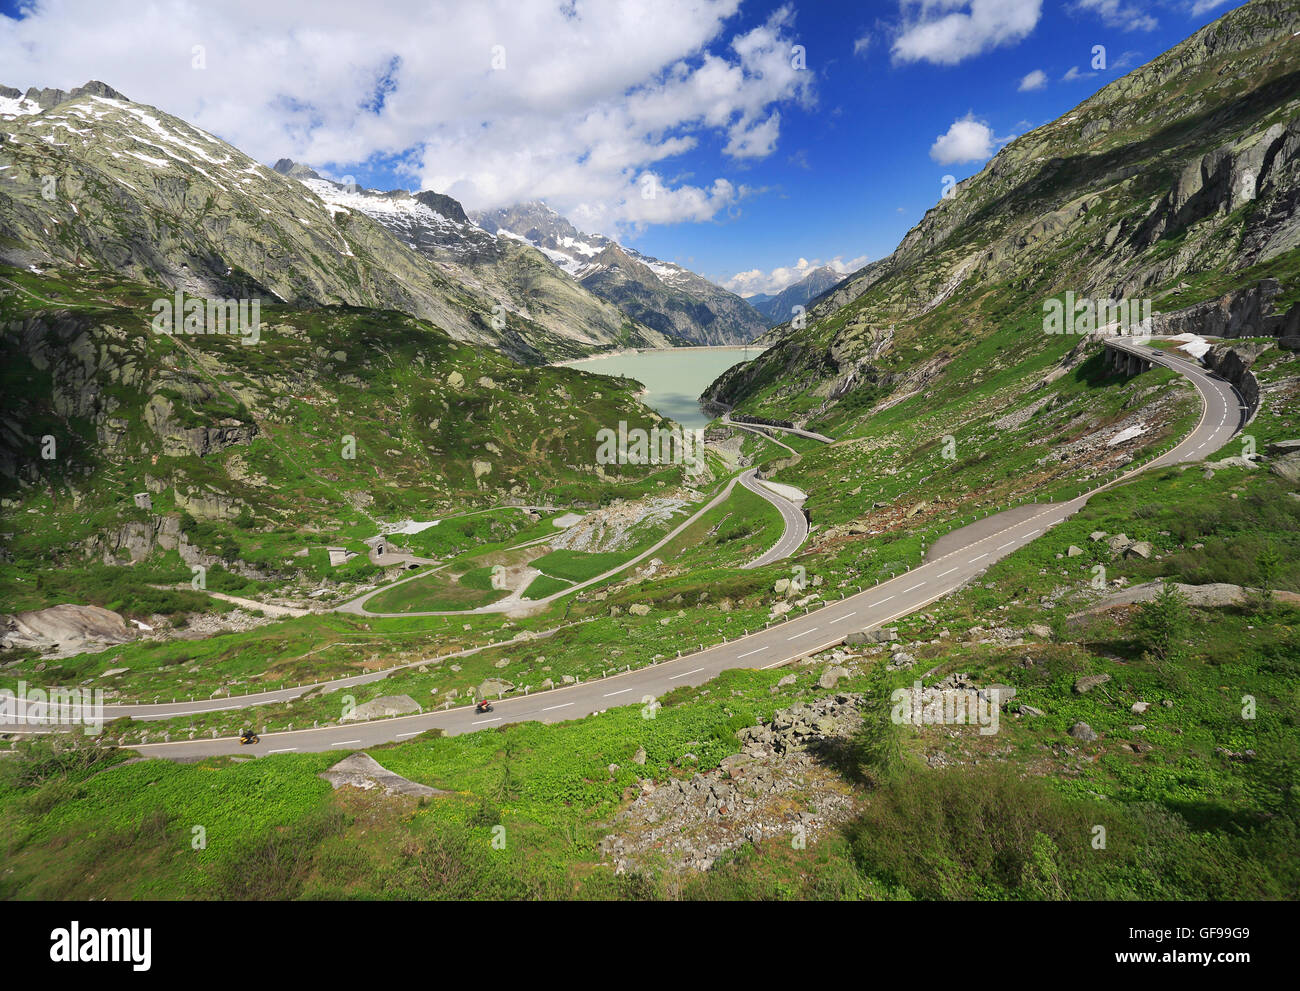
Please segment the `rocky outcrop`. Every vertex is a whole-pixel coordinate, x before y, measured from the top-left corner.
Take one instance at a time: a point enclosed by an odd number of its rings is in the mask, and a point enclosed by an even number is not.
[[[1300,439],[1294,439],[1269,444],[1266,450],[1268,457],[1268,467],[1270,471],[1292,483],[1300,483]]]
[[[0,616],[0,648],[26,648],[68,656],[129,641],[136,636],[120,614],[101,607],[88,605],[64,604],[44,609]]]
[[[1235,607],[1245,605],[1249,600],[1249,596],[1258,591],[1227,583],[1210,583],[1202,585],[1192,585],[1180,583],[1170,583],[1181,595],[1188,605],[1201,608]],[[1146,582],[1105,596],[1087,609],[1073,615],[1084,615],[1124,605],[1138,604],[1154,600],[1158,594],[1161,586],[1161,582]],[[1281,601],[1300,604],[1300,594],[1286,591],[1275,591],[1273,595]]]
[[[355,707],[340,718],[340,722],[364,721],[400,715],[422,712],[422,707],[408,695],[392,695],[379,697]]]
[[[404,795],[416,797],[424,797],[447,794],[445,791],[411,781],[388,770],[366,753],[354,753],[318,776],[330,783],[335,790],[345,786],[368,790],[380,788],[388,795]]]
[[[1259,405],[1260,395],[1260,384],[1250,368],[1254,361],[1267,349],[1268,345],[1256,343],[1245,343],[1230,345],[1218,344],[1211,348],[1203,357],[1204,366],[1219,374],[1238,388],[1246,402],[1249,416],[1253,416]]]
[[[163,454],[169,456],[193,455],[202,457],[235,445],[247,445],[258,435],[257,424],[225,416],[210,425],[183,427],[175,417],[175,404],[165,396],[153,395],[145,409],[145,422],[161,441]],[[200,403],[211,401],[215,396],[215,390],[204,389],[196,401]]]

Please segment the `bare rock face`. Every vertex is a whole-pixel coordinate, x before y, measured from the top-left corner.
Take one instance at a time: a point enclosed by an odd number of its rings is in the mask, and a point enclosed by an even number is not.
[[[401,794],[419,797],[446,794],[446,792],[411,781],[385,769],[367,753],[354,753],[318,776],[331,783],[335,790],[347,785],[365,790],[381,788],[388,794]]]
[[[97,646],[101,648],[135,639],[135,633],[129,628],[120,614],[97,606],[63,604],[40,610],[23,612],[2,617],[3,628],[0,632],[0,647],[24,647],[42,650],[57,650],[64,656],[84,651]]]

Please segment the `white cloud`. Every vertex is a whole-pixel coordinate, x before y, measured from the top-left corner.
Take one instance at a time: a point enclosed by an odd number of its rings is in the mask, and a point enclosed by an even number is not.
[[[900,0],[902,27],[892,47],[894,62],[928,61],[939,64],[951,65],[993,49],[1021,41],[1033,31],[1041,16],[1042,0]]]
[[[1095,72],[1083,72],[1076,66],[1072,66],[1062,77],[1062,81],[1071,82],[1083,79],[1093,78],[1098,74]]]
[[[1078,0],[1078,8],[1097,14],[1106,25],[1128,31],[1142,30],[1147,31],[1154,30],[1158,25],[1157,19],[1148,14],[1138,4],[1127,4],[1120,0]]]
[[[988,125],[970,115],[953,122],[946,133],[937,137],[930,150],[930,157],[939,164],[985,161],[993,155],[995,147],[1008,139],[998,139]]]
[[[1042,70],[1036,69],[1025,75],[1020,82],[1018,87],[1018,91],[1023,92],[1040,90],[1046,87],[1048,79],[1046,73]]]
[[[869,33],[855,39],[853,46],[853,53],[855,56],[866,52],[870,46],[871,42],[871,37]]]
[[[800,257],[794,265],[778,267],[768,272],[756,269],[738,273],[721,283],[724,288],[741,295],[747,296],[759,293],[775,294],[802,280],[814,270],[823,267],[829,267],[841,274],[847,274],[858,270],[868,262],[866,255],[846,260],[840,255],[826,262],[815,259],[811,260]]]
[[[1229,0],[1197,0],[1193,4],[1189,12],[1190,16],[1194,17],[1198,17],[1223,5]]]
[[[183,0],[45,0],[0,30],[0,60],[7,85],[72,87],[94,77],[217,134],[264,162],[285,156],[341,172],[362,173],[370,159],[397,159],[414,184],[455,195],[473,210],[541,197],[566,215],[599,216],[604,233],[617,234],[618,225],[707,219],[742,196],[730,182],[712,177],[662,188],[655,200],[642,200],[639,179],[645,171],[671,173],[667,160],[720,134],[725,156],[738,162],[768,156],[779,146],[782,107],[815,101],[814,73],[791,65],[794,13],[788,6],[738,36],[726,33],[740,0],[622,0],[618,3],[543,4],[501,0],[396,0],[359,9],[351,0],[229,0],[221,4],[196,4]],[[191,68],[194,45],[204,46],[206,69]]]

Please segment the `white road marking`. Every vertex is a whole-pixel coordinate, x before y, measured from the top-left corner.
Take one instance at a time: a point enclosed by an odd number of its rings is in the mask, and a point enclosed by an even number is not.
[[[752,651],[750,651],[744,654],[740,655],[737,659],[741,659],[763,651],[768,648],[765,646]]]
[[[351,741],[344,741],[332,743],[331,746],[341,746],[361,744],[361,740],[353,740]]]
[[[787,638],[787,641],[789,641],[800,637],[816,631],[818,628],[813,628],[799,633]]]
[[[953,568],[948,571],[941,574],[936,577],[941,578],[953,573],[959,569]]]
[[[988,552],[972,559],[969,563],[973,563],[983,558],[988,556]]]
[[[703,666],[681,674],[675,675],[670,677],[669,680],[676,680],[704,670]]]
[[[833,623],[831,624],[840,622],[848,619],[857,614],[855,610],[846,615],[838,618],[829,622]]]
[[[289,752],[293,752],[297,750],[297,748],[283,748],[279,749],[267,750],[268,754]]]
[[[1014,545],[1017,541],[1013,540],[1000,546],[995,550],[999,551],[1007,547]]]
[[[635,689],[630,688],[604,694],[606,698],[615,696],[630,692]]]
[[[575,704],[573,701],[565,703],[543,708],[543,712],[547,711],[551,711],[562,708],[571,706]]]
[[[919,588],[927,584],[924,581],[906,590],[901,594],[906,594]]]
[[[888,597],[877,602],[872,604],[869,608],[873,608],[891,600],[896,597],[892,595]]]
[[[424,731],[414,731],[405,733],[397,734],[397,739],[418,735]]]
[[[494,718],[483,720],[475,721],[470,725],[478,725],[500,721],[500,717],[495,717]]]

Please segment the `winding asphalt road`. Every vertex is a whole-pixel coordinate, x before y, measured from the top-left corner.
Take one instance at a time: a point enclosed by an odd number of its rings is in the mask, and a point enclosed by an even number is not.
[[[242,748],[235,738],[143,744],[131,747],[146,756],[185,760],[230,753],[263,754],[336,750],[344,752],[413,737],[436,727],[449,736],[521,721],[558,722],[633,703],[653,708],[654,699],[681,685],[701,685],[725,670],[740,667],[773,668],[839,644],[848,632],[873,628],[903,617],[954,591],[998,561],[1080,510],[1090,496],[1152,468],[1198,459],[1224,445],[1243,427],[1250,414],[1236,389],[1219,375],[1208,373],[1189,360],[1137,343],[1111,343],[1188,376],[1202,397],[1204,412],[1190,435],[1164,455],[1068,502],[1024,505],[975,522],[941,538],[932,547],[925,563],[887,582],[825,602],[813,610],[720,645],[622,674],[526,696],[513,696],[495,703],[494,712],[477,715],[471,706],[353,724],[266,734],[258,745]],[[140,706],[121,713],[142,716],[158,707]]]
[[[808,523],[800,506],[764,485],[750,471],[740,478],[742,486],[772,504],[781,514],[784,525],[783,534],[775,545],[757,558],[742,566],[743,569],[754,569],[788,557],[795,553],[807,539],[809,532]]]

